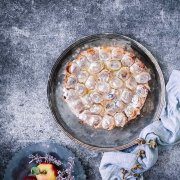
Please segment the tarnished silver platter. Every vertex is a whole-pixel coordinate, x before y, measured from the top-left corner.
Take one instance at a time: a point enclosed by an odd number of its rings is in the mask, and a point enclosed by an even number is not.
[[[143,128],[148,125],[152,122],[159,119],[160,114],[164,104],[165,92],[165,85],[163,75],[157,61],[154,57],[146,48],[136,41],[128,37],[122,35],[114,34],[99,34],[85,37],[77,41],[67,48],[60,56],[55,63],[53,67],[49,78],[47,91],[49,103],[50,108],[55,119],[57,123],[61,128],[69,137],[77,142],[81,145],[93,150],[106,151],[122,150],[138,143],[139,143],[138,135]],[[141,111],[141,115],[137,117],[134,121],[123,128],[116,128],[110,131],[105,130],[101,129],[94,129],[88,126],[82,125],[79,122],[78,118],[73,115],[65,102],[62,97],[62,82],[64,77],[63,74],[64,69],[67,62],[73,60],[73,54],[78,53],[76,52],[85,47],[89,47],[101,45],[109,45],[116,44],[119,43],[123,43],[129,46],[134,49],[137,54],[145,64],[150,70],[151,78],[152,78],[149,83],[151,90],[148,95],[147,99],[143,108]]]

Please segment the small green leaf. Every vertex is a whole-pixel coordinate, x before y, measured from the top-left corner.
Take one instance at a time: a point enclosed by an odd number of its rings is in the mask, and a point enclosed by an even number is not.
[[[32,167],[31,170],[31,174],[36,175],[40,174],[40,169],[37,167]]]

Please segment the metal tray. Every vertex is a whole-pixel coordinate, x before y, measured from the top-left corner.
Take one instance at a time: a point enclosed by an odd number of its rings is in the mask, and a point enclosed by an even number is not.
[[[165,85],[163,75],[161,70],[156,60],[150,52],[146,48],[136,41],[128,37],[122,35],[116,34],[99,34],[85,37],[77,41],[68,47],[60,56],[55,63],[50,74],[47,91],[49,103],[50,108],[55,119],[57,123],[61,128],[69,137],[77,142],[81,145],[93,150],[104,151],[109,151],[122,150],[139,143],[140,139],[137,138],[141,130],[148,125],[153,121],[158,120],[163,106],[165,102],[164,100],[165,96]],[[149,83],[151,90],[148,95],[147,99],[143,108],[141,111],[141,115],[137,117],[134,121],[123,128],[116,128],[110,131],[99,129],[94,129],[88,126],[82,125],[79,122],[78,118],[73,115],[67,105],[62,98],[62,89],[63,73],[65,66],[67,62],[72,60],[73,56],[79,49],[83,49],[84,47],[88,47],[100,45],[105,45],[118,44],[117,43],[124,44],[134,49],[136,53],[150,70],[151,77],[152,79]]]

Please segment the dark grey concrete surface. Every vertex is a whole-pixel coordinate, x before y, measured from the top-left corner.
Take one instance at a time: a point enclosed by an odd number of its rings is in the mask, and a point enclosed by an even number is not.
[[[112,32],[127,35],[137,40],[150,50],[158,60],[164,74],[166,83],[173,69],[180,69],[180,1],[176,0],[110,0],[89,1],[71,0],[55,0],[51,1],[35,0],[0,0],[0,179],[2,179],[4,169],[15,152],[26,146],[35,142],[51,140],[67,146],[81,159],[87,173],[88,179],[93,180],[100,179],[98,168],[102,154],[89,151],[80,147],[63,134],[56,125],[50,112],[47,101],[46,91],[48,76],[53,65],[56,59],[65,48],[77,39],[87,35],[105,32]],[[173,180],[180,179],[180,144],[171,147],[161,148],[159,154],[159,159],[156,165],[149,171],[145,173],[145,179],[152,180]]]

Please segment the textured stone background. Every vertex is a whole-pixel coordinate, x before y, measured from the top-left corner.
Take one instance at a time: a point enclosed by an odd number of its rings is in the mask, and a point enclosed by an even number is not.
[[[54,122],[47,103],[46,88],[49,73],[56,59],[66,47],[76,40],[86,35],[105,32],[115,32],[130,36],[140,42],[152,52],[157,59],[163,71],[166,82],[173,69],[180,69],[180,1],[176,0],[128,0],[115,0],[111,1],[107,0],[92,1],[68,0],[39,1],[33,0],[0,0],[0,111],[0,179],[2,179],[3,171],[9,161],[16,151],[34,142],[50,140],[66,145],[81,158],[87,174],[90,180],[100,179],[98,168],[102,153],[91,152],[78,146],[63,134]],[[163,180],[168,179],[173,180],[180,179],[180,144],[171,147],[161,148],[159,154],[159,159],[155,166],[145,174],[145,179],[152,180]]]

